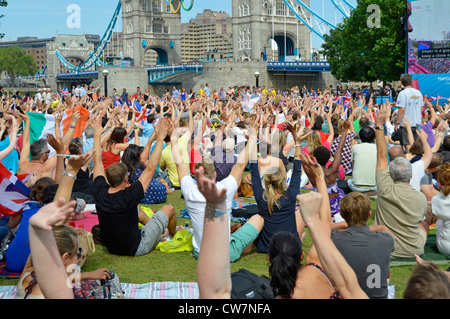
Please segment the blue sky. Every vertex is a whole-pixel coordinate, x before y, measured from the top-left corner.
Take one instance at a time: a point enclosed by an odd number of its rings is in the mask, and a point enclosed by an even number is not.
[[[62,34],[81,34],[86,33],[103,35],[117,5],[119,0],[112,1],[108,0],[47,0],[43,1],[29,0],[13,0],[8,2],[8,7],[0,9],[0,13],[6,16],[0,20],[0,32],[5,34],[6,39],[16,40],[19,36],[35,36],[39,38],[45,38],[55,36],[57,33]],[[182,11],[182,22],[187,22],[205,9],[222,10],[232,15],[232,0],[194,0],[194,6],[190,12]],[[330,0],[311,0],[311,8],[319,13],[323,13],[323,3],[325,3],[325,16],[329,21],[334,23],[336,10],[332,5]],[[70,14],[67,11],[67,7],[72,4],[77,4],[81,10],[81,28],[69,29],[66,22]],[[317,36],[313,36],[313,45],[320,42]],[[351,4],[355,5],[357,0],[348,0]],[[121,31],[122,26],[119,19],[118,31]],[[337,13],[338,21],[343,16]],[[185,1],[189,4],[189,0]]]

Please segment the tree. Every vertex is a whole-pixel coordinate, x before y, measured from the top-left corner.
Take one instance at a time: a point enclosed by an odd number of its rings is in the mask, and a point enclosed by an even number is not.
[[[0,7],[6,7],[8,4],[6,0],[0,0]],[[2,33],[0,33],[0,39],[4,37],[4,34]],[[0,19],[4,17],[4,16],[2,13],[0,16]]]
[[[326,56],[331,68],[332,74],[339,80],[344,82],[353,81],[367,81],[372,82],[378,80],[389,81],[398,80],[405,70],[405,49],[406,41],[399,36],[402,25],[402,18],[406,9],[405,1],[393,0],[358,0],[357,6],[352,12],[349,18],[345,18],[329,35],[325,35],[325,40],[321,53]],[[380,20],[376,21],[377,13]]]
[[[11,85],[14,86],[14,81],[16,77],[20,75],[25,76],[32,75],[36,74],[38,69],[37,64],[33,56],[29,54],[27,54],[25,50],[17,46],[13,46],[9,47],[0,49],[0,72],[6,71],[11,80]]]

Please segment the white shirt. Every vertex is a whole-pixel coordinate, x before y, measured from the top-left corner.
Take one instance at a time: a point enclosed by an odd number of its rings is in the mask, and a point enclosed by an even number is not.
[[[193,231],[193,247],[196,252],[200,251],[202,237],[206,203],[206,200],[199,190],[196,181],[191,176],[187,175],[181,180],[180,184],[181,188],[191,220]],[[227,190],[227,198],[226,200],[227,212],[230,216],[232,209],[232,205],[234,196],[237,191],[238,186],[234,177],[230,175],[222,181],[216,183],[216,187],[220,190],[226,188]]]
[[[248,140],[245,137],[246,133],[247,135],[247,130],[243,130],[239,127],[235,127],[234,126],[233,131],[236,135],[237,138],[236,143],[237,144],[239,144],[243,142],[245,142]]]
[[[397,100],[397,107],[405,109],[405,117],[410,121],[411,127],[415,127],[421,124],[422,116],[422,108],[424,105],[424,100],[423,96],[419,90],[412,88],[407,88],[399,93]]]
[[[437,238],[437,246],[439,251],[443,254],[450,254],[450,196],[446,196],[441,192],[432,198],[432,213],[439,218],[436,224],[437,230],[436,234]]]
[[[410,181],[410,183],[413,187],[416,190],[420,192],[421,191],[420,182],[423,177],[425,174],[425,170],[424,161],[423,163],[422,159],[411,164],[412,168],[412,177]]]

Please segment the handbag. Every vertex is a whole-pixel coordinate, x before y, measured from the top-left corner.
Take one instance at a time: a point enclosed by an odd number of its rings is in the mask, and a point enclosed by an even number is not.
[[[118,275],[114,271],[110,270],[110,278],[103,280],[85,280],[74,286],[73,289],[75,299],[121,299],[125,298],[125,296],[121,286],[121,283]]]
[[[79,265],[81,269],[85,263],[87,258],[90,253],[94,253],[95,251],[95,244],[94,242],[92,233],[89,232],[81,228],[77,228],[76,231],[78,235],[79,246],[83,249],[82,250],[81,255],[79,259]]]
[[[238,195],[241,197],[252,197],[254,196],[253,193],[252,185],[251,176],[250,174],[247,174],[243,179],[240,184],[238,190]]]

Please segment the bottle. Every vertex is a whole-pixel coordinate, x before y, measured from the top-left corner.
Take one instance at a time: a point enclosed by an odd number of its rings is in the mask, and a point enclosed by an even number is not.
[[[186,222],[185,227],[185,228],[192,236],[193,232],[193,229],[189,227],[189,222]]]

